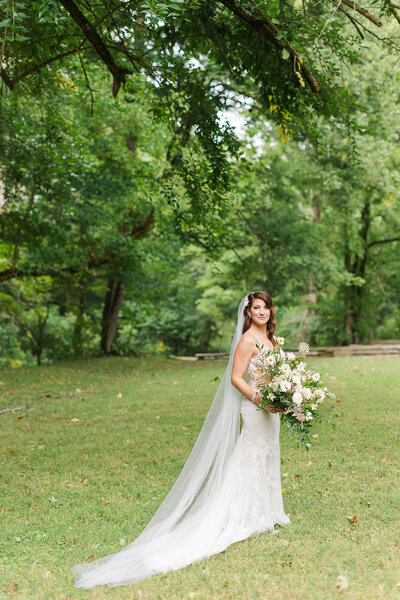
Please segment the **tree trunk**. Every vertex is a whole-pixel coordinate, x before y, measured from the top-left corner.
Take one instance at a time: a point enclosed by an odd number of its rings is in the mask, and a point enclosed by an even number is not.
[[[310,332],[313,319],[315,318],[317,302],[317,296],[314,281],[314,275],[310,274],[308,282],[307,306],[305,317],[303,324],[301,333],[302,339],[307,339],[315,343],[315,339],[311,340]],[[320,220],[320,213],[318,199],[314,197],[314,193],[313,189],[310,189],[310,202],[312,209],[312,220],[314,224]]]
[[[348,335],[347,344],[354,343],[360,343],[361,337],[361,321],[363,312],[364,290],[364,285],[355,285],[351,284],[346,291],[346,303],[345,330]],[[352,260],[350,250],[347,243],[344,260],[346,270],[355,276],[364,279],[366,274],[368,247],[368,235],[371,222],[370,200],[368,199],[365,204],[361,216],[361,229],[360,234],[363,244],[363,249]]]
[[[77,356],[82,356],[82,333],[84,321],[85,304],[86,290],[85,282],[80,280],[79,284],[79,288],[78,303],[76,317],[74,326],[73,337],[74,351]]]
[[[117,336],[118,316],[122,301],[124,286],[121,282],[110,279],[108,282],[108,290],[105,297],[104,310],[103,308],[102,324],[101,347],[105,354],[110,354],[111,350],[111,347]]]
[[[362,310],[363,288],[358,286],[348,286],[346,294],[346,301],[347,311],[345,317],[345,330],[348,336],[345,345],[352,344],[356,344],[360,343],[360,323],[362,314]]]

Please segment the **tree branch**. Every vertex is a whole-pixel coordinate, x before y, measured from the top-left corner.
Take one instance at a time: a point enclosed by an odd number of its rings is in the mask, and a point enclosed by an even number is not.
[[[23,79],[27,77],[33,73],[50,64],[56,61],[73,54],[78,52],[80,49],[80,51],[88,49],[90,46],[86,48],[82,48],[80,45],[70,50],[65,52],[48,59],[26,71],[17,77],[12,81],[12,85],[14,86],[18,83]]]
[[[114,79],[113,86],[113,96],[116,97],[118,93],[121,83],[126,83],[126,75],[132,73],[132,71],[117,64],[114,59],[103,40],[88,20],[80,10],[73,0],[59,0],[64,7],[83,32],[85,36],[91,43],[97,53],[106,65],[112,74]]]
[[[134,228],[130,234],[131,239],[136,239],[142,236],[150,229],[154,222],[154,208],[152,208],[143,224],[135,229]]]
[[[344,13],[347,18],[348,18],[355,28],[361,39],[365,40],[365,37],[360,28],[358,21],[353,17],[345,10],[342,8],[341,4],[343,0],[329,0],[332,4],[336,6],[340,11]]]
[[[392,5],[390,5],[389,8],[394,17],[400,25],[400,18],[396,11],[394,6]]]
[[[381,240],[376,240],[367,244],[367,249],[371,248],[373,246],[388,243],[400,241],[400,237],[394,237],[392,238],[385,239]]]
[[[4,69],[0,66],[0,75],[4,82],[10,90],[13,90],[14,84],[12,80],[10,79]]]
[[[212,23],[204,6],[203,4],[202,6],[202,11],[213,36],[216,44],[219,49],[224,61],[226,64],[231,74],[234,75],[234,72],[223,47],[219,39],[215,29]]]
[[[63,267],[59,268],[53,267],[49,267],[40,271],[24,271],[18,268],[13,264],[10,268],[0,271],[0,283],[8,281],[14,278],[29,276],[34,277],[46,276],[57,277],[68,275],[72,275],[80,273],[86,269],[93,270],[118,260],[119,256],[118,251],[107,254],[97,258],[89,246],[87,250],[90,259],[80,267]],[[145,220],[142,224],[132,230],[127,236],[134,240],[137,239],[145,234],[150,228],[154,221],[154,208],[152,208]]]
[[[216,0],[238,16],[255,30],[259,32],[264,37],[268,39],[274,46],[280,50],[286,49],[291,56],[286,60],[291,62],[295,59],[301,67],[301,70],[311,90],[315,93],[319,92],[319,85],[317,80],[312,72],[304,63],[302,59],[296,50],[282,34],[278,27],[273,23],[268,18],[265,14],[255,7],[255,11],[258,16],[254,16],[246,11],[240,6],[235,4],[235,0]]]
[[[360,7],[357,5],[351,0],[341,0],[343,4],[344,4],[350,8],[357,12],[366,18],[377,26],[380,27],[382,26],[382,22],[378,19],[372,15],[366,10],[364,8]]]

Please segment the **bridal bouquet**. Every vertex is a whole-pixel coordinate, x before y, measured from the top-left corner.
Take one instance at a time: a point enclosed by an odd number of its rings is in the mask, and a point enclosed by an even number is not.
[[[281,420],[288,425],[289,429],[293,431],[298,435],[300,443],[309,449],[311,445],[310,431],[313,420],[322,421],[318,411],[319,405],[324,401],[325,397],[335,397],[321,382],[320,374],[308,367],[304,359],[309,350],[308,343],[300,342],[297,355],[291,352],[285,353],[281,347],[284,343],[284,338],[278,338],[275,350],[259,347],[259,353],[253,362],[252,375],[262,399],[261,406],[273,406],[281,411]]]

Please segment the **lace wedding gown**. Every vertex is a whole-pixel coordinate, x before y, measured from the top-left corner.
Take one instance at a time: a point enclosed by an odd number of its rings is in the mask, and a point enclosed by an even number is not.
[[[247,399],[242,397],[240,408],[243,425],[236,443],[223,471],[218,493],[211,496],[211,500],[201,504],[199,510],[193,510],[171,530],[160,528],[160,534],[137,547],[133,543],[117,553],[88,564],[74,565],[75,586],[89,588],[99,585],[113,586],[134,583],[155,574],[181,568],[201,559],[221,552],[233,543],[266,531],[273,532],[276,524],[283,526],[289,523],[289,518],[284,511],[281,487],[279,434],[280,426],[279,414],[266,412]],[[255,383],[252,374],[254,358],[248,363],[249,386],[255,389]]]

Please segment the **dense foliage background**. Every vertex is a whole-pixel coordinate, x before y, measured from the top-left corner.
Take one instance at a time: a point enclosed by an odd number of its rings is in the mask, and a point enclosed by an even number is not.
[[[399,13],[386,1],[363,7],[349,2],[260,2],[145,2],[39,1],[31,2],[0,0],[1,72],[0,170],[2,193],[0,223],[0,366],[47,362],[67,357],[114,353],[122,354],[163,353],[179,355],[227,349],[238,302],[246,292],[262,288],[270,292],[278,309],[279,332],[292,346],[303,338],[316,345],[337,345],[400,337],[399,204]]]

